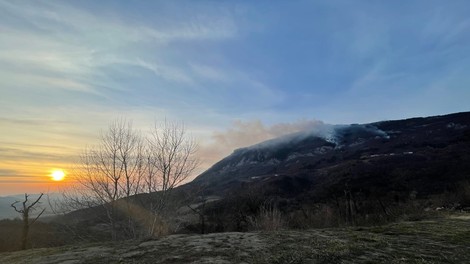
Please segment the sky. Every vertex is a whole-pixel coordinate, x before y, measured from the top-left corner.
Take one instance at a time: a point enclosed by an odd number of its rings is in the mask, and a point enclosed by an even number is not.
[[[470,2],[465,0],[441,1],[426,0],[368,1],[327,0],[321,1],[208,1],[10,1],[0,0],[0,195],[52,190],[60,184],[49,180],[50,170],[70,168],[84,147],[96,143],[99,133],[115,119],[124,117],[133,121],[135,127],[144,131],[164,119],[184,122],[187,129],[200,143],[201,171],[238,148],[288,133],[310,128],[320,122],[331,124],[363,123],[384,120],[470,111]]]

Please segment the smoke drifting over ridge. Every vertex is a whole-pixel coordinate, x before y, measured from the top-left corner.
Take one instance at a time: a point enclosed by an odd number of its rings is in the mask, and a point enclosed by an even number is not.
[[[302,130],[297,132],[291,133],[269,140],[250,146],[244,149],[249,149],[264,148],[275,147],[282,144],[290,143],[294,143],[304,139],[308,137],[318,137],[335,144],[338,144],[338,137],[336,132],[337,128],[348,127],[343,125],[335,125],[325,124],[321,122],[313,127]]]
[[[271,139],[277,138],[286,135],[303,131],[308,131],[325,125],[323,122],[315,120],[302,120],[291,123],[281,123],[270,126],[266,126],[260,120],[247,122],[239,121],[234,122],[233,126],[224,132],[218,132],[214,133],[213,137],[217,143],[227,145],[232,147],[232,151],[235,148],[246,147]]]
[[[259,120],[247,121],[247,122],[236,120],[229,129],[221,132],[214,132],[210,143],[202,146],[200,151],[202,162],[201,169],[205,170],[217,162],[239,149],[249,149],[274,147],[286,143],[294,143],[309,137],[313,136],[321,138],[338,146],[342,144],[343,132],[351,129],[355,130],[366,131],[377,136],[388,139],[389,137],[387,133],[372,125],[360,125],[356,124],[348,125],[337,125],[325,124],[324,122],[316,120],[301,120],[291,123],[280,123],[269,126],[264,124]]]
[[[214,132],[211,138],[211,142],[201,146],[199,154],[201,155],[202,162],[201,169],[204,170],[208,168],[218,161],[232,153],[235,150],[240,148],[247,147],[269,140],[278,138],[295,133],[299,133],[305,131],[323,131],[326,136],[327,127],[334,127],[317,120],[300,120],[290,123],[279,123],[271,125],[265,125],[261,120],[245,121],[238,120],[233,123],[231,127],[224,131],[220,131]]]

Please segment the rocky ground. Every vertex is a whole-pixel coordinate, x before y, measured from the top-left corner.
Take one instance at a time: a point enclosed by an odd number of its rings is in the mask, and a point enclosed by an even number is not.
[[[158,263],[350,263],[470,263],[470,218],[467,214],[432,220],[396,223],[382,226],[320,229],[297,231],[259,232],[245,233],[222,233],[202,235],[173,235],[159,239],[144,241],[126,241],[117,243],[91,244],[53,248],[25,250],[25,251],[0,254],[0,263]]]

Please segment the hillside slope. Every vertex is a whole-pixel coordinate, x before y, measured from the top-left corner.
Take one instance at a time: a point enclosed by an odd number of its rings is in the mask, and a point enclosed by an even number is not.
[[[123,241],[116,243],[89,244],[46,249],[38,249],[9,253],[0,253],[0,263],[108,263],[252,263],[256,264],[279,263],[469,263],[470,255],[469,247],[470,223],[468,216],[455,216],[428,221],[406,222],[374,227],[324,229],[259,233],[220,233],[204,235],[173,235],[161,239],[144,241]]]
[[[304,131],[236,150],[180,190],[200,189],[205,197],[219,197],[218,201],[213,201],[204,209],[208,218],[206,223],[211,231],[249,230],[254,220],[264,210],[279,209],[284,223],[290,227],[320,226],[366,225],[392,221],[413,216],[440,207],[455,210],[468,210],[470,206],[470,112],[447,115],[363,124],[339,125],[322,125],[310,131]]]
[[[247,148],[239,149],[196,178],[192,183],[206,186],[207,192],[223,196],[231,192],[238,186],[263,185],[264,189],[281,189],[272,191],[282,195],[297,194],[306,190],[314,192],[318,198],[333,194],[327,190],[342,192],[346,184],[348,189],[367,189],[376,188],[380,191],[414,192],[419,196],[444,192],[455,187],[458,182],[470,179],[470,112],[448,115],[364,124],[342,125],[337,126],[325,125],[315,130],[298,133],[258,144]]]

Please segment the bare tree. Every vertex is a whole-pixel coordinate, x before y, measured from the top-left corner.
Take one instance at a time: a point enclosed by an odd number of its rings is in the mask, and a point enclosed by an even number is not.
[[[42,192],[37,199],[33,202],[32,203],[28,203],[28,201],[29,195],[25,193],[25,198],[23,202],[21,207],[17,207],[17,204],[21,202],[20,201],[16,201],[10,205],[13,207],[16,212],[20,213],[22,217],[23,225],[21,239],[21,248],[22,250],[26,249],[28,241],[29,230],[31,225],[33,225],[44,212],[45,208],[33,219],[31,221],[30,216],[32,212],[36,210],[36,207],[43,196]]]
[[[146,186],[149,192],[160,192],[160,203],[156,205],[155,209],[163,210],[167,202],[168,196],[172,189],[187,179],[195,170],[200,162],[195,157],[198,147],[195,140],[191,137],[187,135],[184,125],[179,123],[173,123],[166,121],[161,125],[155,125],[148,140],[148,147],[146,160],[148,161],[147,167],[148,173],[145,179]]]
[[[87,149],[83,153],[74,174],[76,185],[66,193],[67,203],[75,205],[75,209],[87,207],[103,206],[105,210],[113,231],[113,238],[116,238],[117,224],[117,213],[125,210],[132,235],[136,236],[135,227],[135,222],[142,222],[142,215],[149,215],[142,211],[142,205],[153,217],[153,223],[149,225],[149,231],[153,236],[156,223],[161,221],[164,217],[164,213],[169,201],[169,195],[172,189],[192,175],[198,163],[195,157],[197,146],[196,142],[187,135],[184,124],[165,122],[160,126],[155,125],[146,139],[132,127],[131,121],[119,120],[112,123],[107,130],[102,134],[98,145]],[[143,203],[139,205],[132,203],[130,197],[143,192],[156,193],[150,205]]]
[[[149,193],[156,192],[158,199],[150,205],[150,209],[154,214],[154,222],[164,217],[168,206],[171,192],[176,186],[188,179],[193,173],[199,164],[198,160],[195,156],[198,146],[195,140],[187,134],[184,124],[178,123],[173,123],[166,121],[163,124],[154,126],[147,141],[148,145],[146,158],[147,166],[147,173],[145,177],[145,185]],[[149,230],[150,235],[154,234],[155,224]]]
[[[117,202],[120,198],[129,197],[138,193],[142,192],[142,177],[145,170],[143,157],[143,140],[139,133],[133,129],[131,122],[123,119],[112,122],[107,131],[101,134],[99,145],[86,149],[80,157],[80,161],[74,172],[74,177],[77,184],[73,189],[74,192],[67,193],[67,203],[74,204],[77,208],[84,207],[90,207],[101,205],[106,209],[107,217],[112,227],[113,233],[113,238],[116,238],[116,230],[117,210],[122,209]],[[129,221],[129,226],[132,230],[131,215],[128,215]],[[127,200],[125,207],[130,212],[130,206]]]

